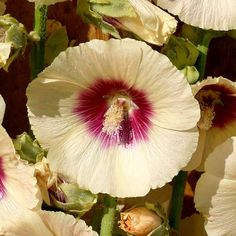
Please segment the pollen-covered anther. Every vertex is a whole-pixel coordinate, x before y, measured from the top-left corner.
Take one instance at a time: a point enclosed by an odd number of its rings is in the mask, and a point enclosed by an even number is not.
[[[120,129],[122,129],[121,123],[127,115],[130,109],[130,100],[127,98],[120,97],[116,98],[113,98],[110,106],[104,115],[104,118],[102,131],[110,135],[117,134],[118,134]]]
[[[223,105],[222,101],[221,100],[221,94],[219,91],[207,90],[202,90],[196,95],[196,99],[198,100],[200,105],[201,115],[200,119],[198,122],[198,127],[201,129],[205,130],[209,130],[213,125],[213,121],[216,115],[215,108],[216,106],[221,105],[219,106]]]
[[[211,128],[213,123],[213,120],[215,116],[214,107],[212,106],[202,105],[200,106],[201,108],[201,117],[198,123],[198,126],[200,129],[207,130]]]

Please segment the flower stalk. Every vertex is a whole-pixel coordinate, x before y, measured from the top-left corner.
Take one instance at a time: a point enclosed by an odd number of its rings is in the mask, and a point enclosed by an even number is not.
[[[31,75],[32,75],[32,79],[36,78],[37,74],[43,70],[44,68],[44,58],[45,50],[46,30],[46,24],[48,7],[45,5],[38,5],[40,6],[35,6],[35,21],[34,30],[38,35],[41,39],[37,42],[35,42],[32,48],[31,55],[31,66],[32,70]]]
[[[206,32],[205,32],[204,36],[203,34],[201,45],[198,46],[200,53],[198,60],[196,64],[196,68],[198,69],[199,73],[199,79],[201,82],[204,78],[205,74],[205,70],[207,58],[207,56],[209,45],[212,39],[215,38],[219,37],[224,35],[224,32],[220,31],[214,31],[210,30]]]
[[[101,224],[100,236],[112,236],[113,227],[115,222],[116,209],[117,203],[117,199],[112,197],[108,195],[107,195],[104,200],[105,209],[104,210],[104,214],[102,219]]]
[[[185,186],[187,179],[187,172],[185,171],[180,171],[178,175],[174,178],[174,182],[172,195],[170,207],[169,222],[170,226],[174,231],[178,231],[180,222],[183,205],[183,201],[184,195]]]

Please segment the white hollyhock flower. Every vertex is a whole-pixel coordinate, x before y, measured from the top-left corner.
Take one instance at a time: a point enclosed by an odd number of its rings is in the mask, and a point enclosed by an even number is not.
[[[40,206],[41,200],[36,178],[34,176],[34,168],[25,164],[25,163],[17,158],[13,144],[10,138],[1,125],[0,128],[0,220],[0,229],[3,224],[7,220],[13,215],[21,215],[21,209],[36,209]],[[4,104],[1,97],[0,108],[0,117],[2,117],[2,111],[4,111]]]
[[[203,152],[203,157],[202,162],[203,164],[209,153],[213,151],[216,146],[222,143],[227,139],[232,136],[236,136],[236,114],[235,110],[236,104],[236,83],[222,77],[213,78],[209,77],[193,86],[192,87],[194,95],[195,93],[195,98],[199,101],[201,112],[201,118],[199,122],[198,121],[198,126],[201,130],[202,136],[203,137],[205,131],[205,142]]]
[[[129,0],[130,4],[134,9],[136,13],[136,17],[121,17],[117,19],[120,23],[122,28],[123,28],[134,33],[147,42],[158,45],[163,45],[175,31],[177,26],[177,22],[174,17],[173,17],[161,9],[151,3],[147,0]]]
[[[236,29],[236,0],[155,0],[156,4],[164,9],[166,9],[171,13],[178,16],[180,20],[188,24],[201,28],[205,29],[222,30],[227,31],[232,29]]]
[[[153,50],[149,46],[142,42],[129,39],[119,40],[113,40],[105,41],[94,40],[73,48],[69,48],[58,56],[51,65],[42,72],[29,86],[27,92],[29,118],[35,135],[44,148],[49,148],[48,159],[52,170],[65,176],[71,181],[77,182],[81,188],[86,188],[95,193],[101,192],[121,197],[132,197],[145,195],[152,188],[161,187],[175,176],[181,168],[185,166],[196,148],[198,136],[195,126],[199,118],[199,105],[193,97],[191,90],[184,77],[170,62],[167,57]]]
[[[90,226],[89,228],[83,220],[76,220],[73,216],[60,212],[38,211],[39,212],[26,211],[22,212],[22,216],[19,218],[13,217],[8,221],[0,232],[0,235],[9,236],[68,236],[99,236]]]
[[[235,173],[236,165],[236,138],[234,137],[229,139],[225,142],[216,148],[213,153],[211,153],[205,163],[205,173],[201,177],[198,182],[196,187],[195,198],[195,205],[198,210],[205,216],[207,220],[205,228],[209,236],[223,235],[232,236],[236,235],[236,223],[235,225],[236,217],[236,171]]]
[[[56,3],[67,1],[69,0],[28,0],[29,2],[33,2],[37,5],[52,5]]]

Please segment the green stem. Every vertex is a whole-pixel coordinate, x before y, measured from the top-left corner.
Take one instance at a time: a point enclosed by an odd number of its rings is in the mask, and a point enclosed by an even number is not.
[[[196,65],[197,70],[198,68],[199,74],[199,80],[201,81],[203,80],[205,75],[205,71],[207,56],[209,45],[212,39],[218,37],[225,35],[224,34],[224,32],[213,31],[209,30],[210,31],[205,32],[204,36],[203,36],[201,45],[199,46],[198,47],[200,51],[200,55],[198,59]]]
[[[180,171],[178,175],[174,178],[174,182],[172,196],[170,206],[169,222],[170,226],[173,230],[178,231],[181,218],[182,209],[183,205],[183,201],[184,195],[185,186],[187,179],[187,172],[183,171]]]
[[[35,9],[35,20],[34,31],[36,31],[40,38],[41,39],[37,42],[35,42],[32,48],[31,55],[32,79],[36,78],[37,74],[43,70],[44,68],[44,58],[45,50],[46,30],[47,11],[47,7],[46,5],[42,5],[40,6],[36,6]]]
[[[116,198],[110,197],[112,196],[107,195],[105,198],[104,202],[105,204],[104,214],[102,219],[101,224],[100,236],[112,236],[113,227],[115,222],[116,208],[117,202]]]

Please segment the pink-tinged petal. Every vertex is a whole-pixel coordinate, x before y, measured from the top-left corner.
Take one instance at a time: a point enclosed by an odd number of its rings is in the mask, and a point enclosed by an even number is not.
[[[224,30],[226,31],[232,29],[236,29],[236,2],[233,0],[223,0],[225,1],[217,0],[155,0],[156,4],[164,9],[166,9],[171,13],[178,16],[180,20],[188,24],[201,28],[205,29]]]
[[[227,235],[232,236],[236,234],[236,228],[235,224],[236,216],[236,205],[235,201],[236,195],[236,176],[235,172],[236,164],[236,138],[231,138],[222,144],[215,148],[215,149],[209,156],[205,163],[205,173],[201,177],[196,186],[195,201],[196,208],[203,213],[207,220],[205,228],[209,236],[220,235]]]
[[[39,190],[37,186],[37,181],[34,175],[34,168],[28,165],[22,161],[17,158],[15,152],[13,144],[10,139],[5,130],[0,126],[0,218],[1,220],[0,225],[14,214],[15,215],[20,214],[21,209],[35,209],[40,207],[41,202],[41,198]]]

